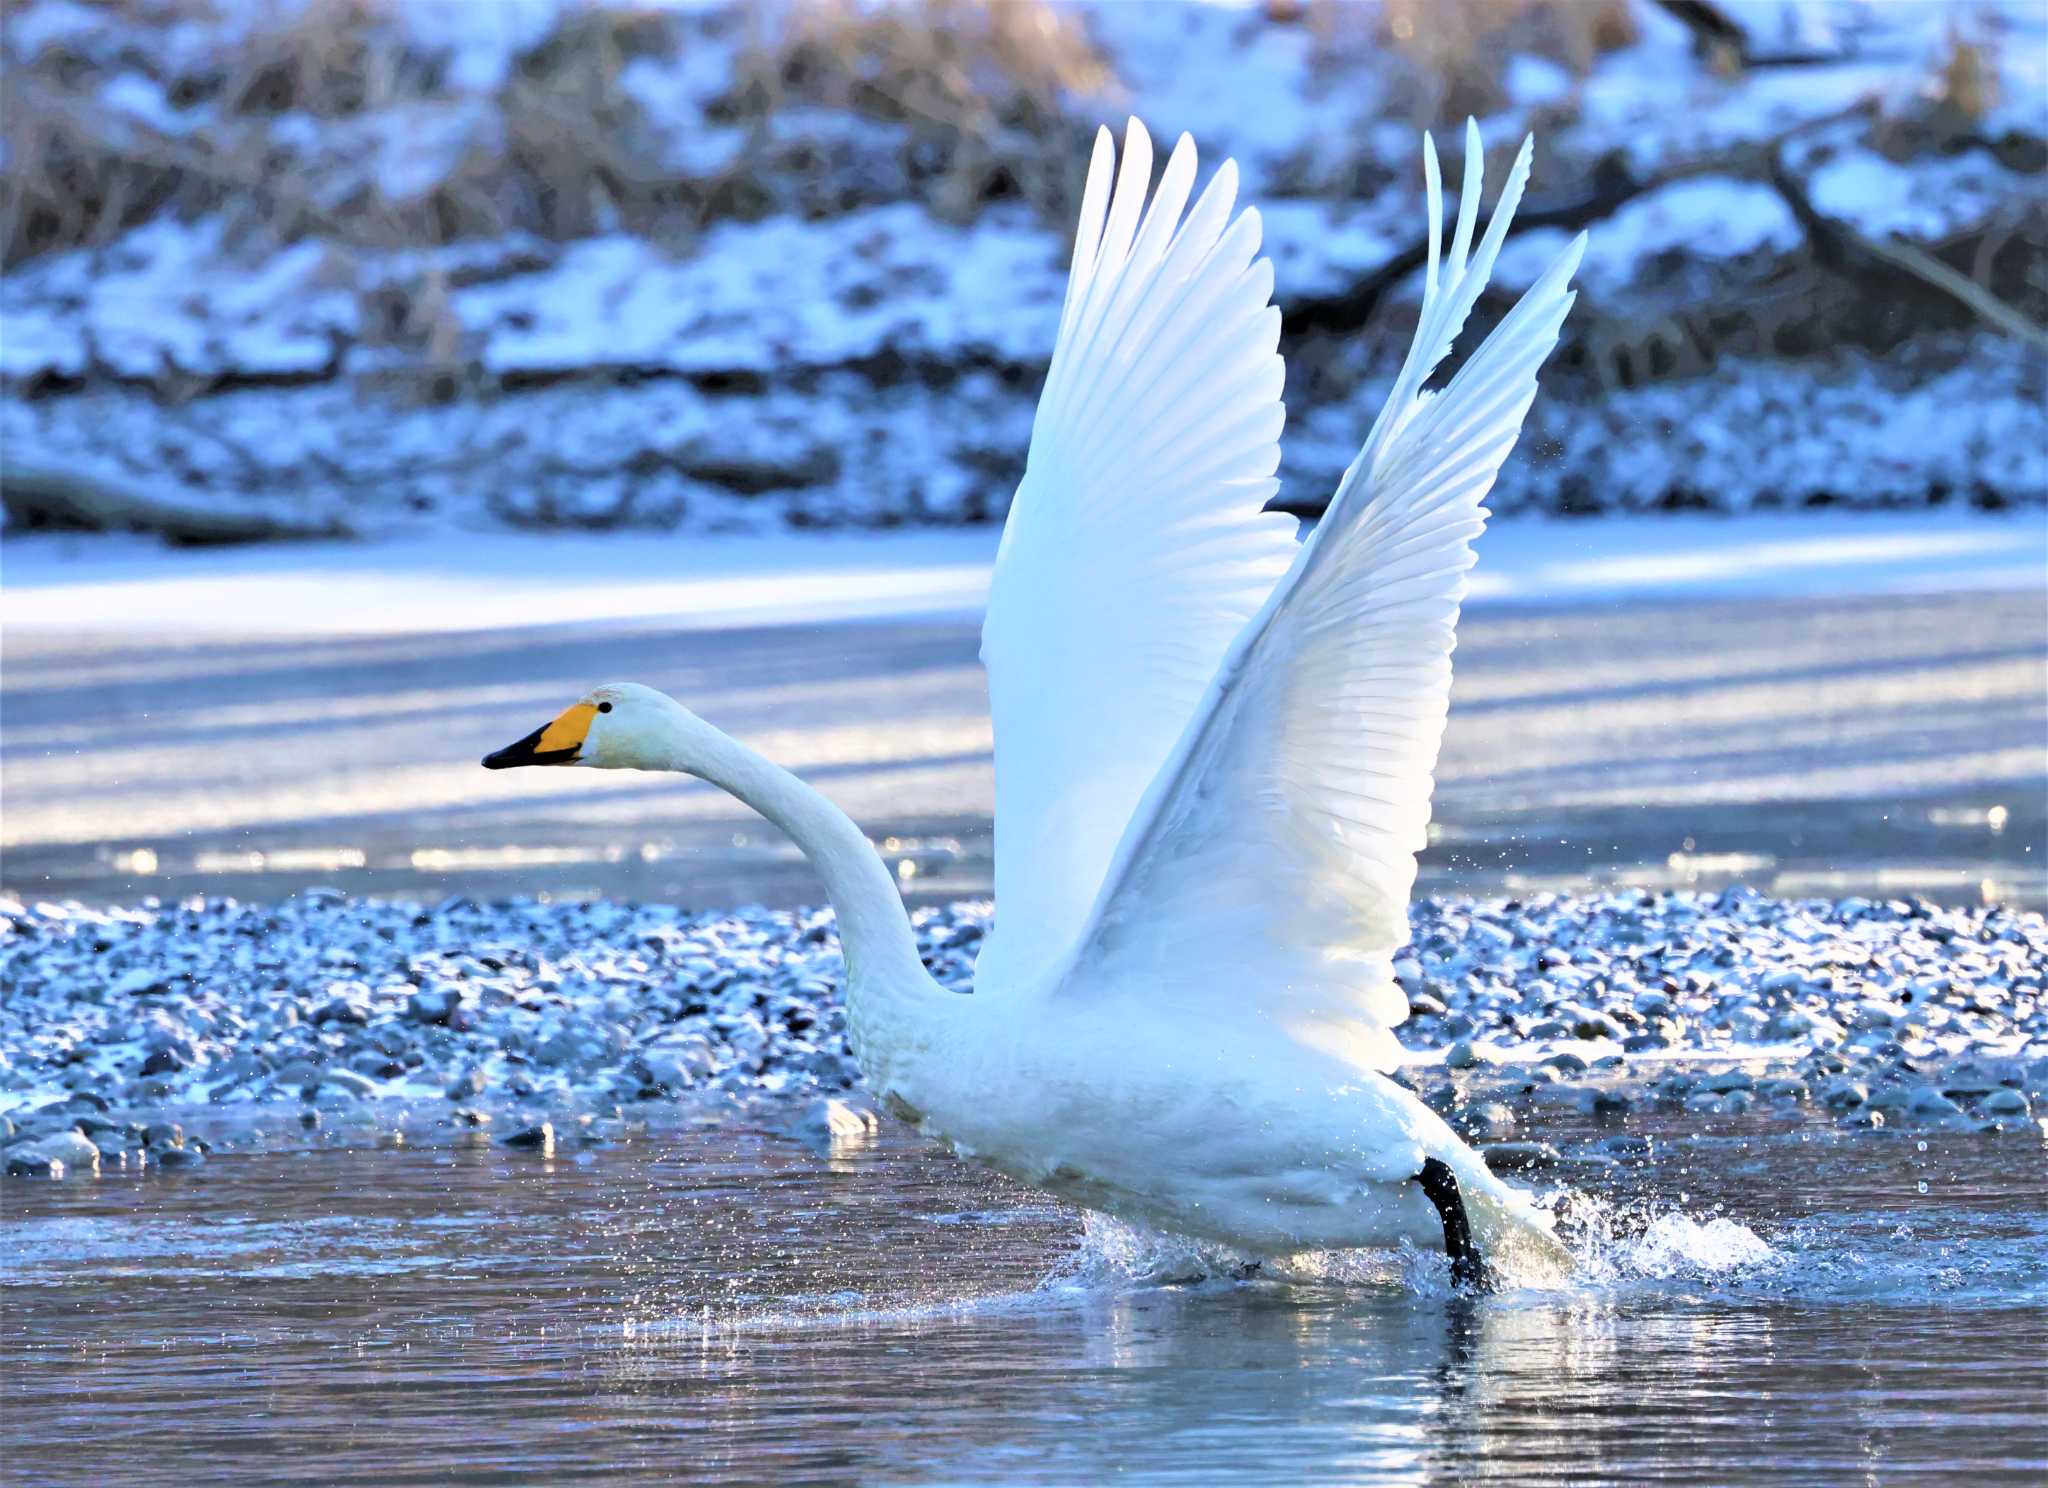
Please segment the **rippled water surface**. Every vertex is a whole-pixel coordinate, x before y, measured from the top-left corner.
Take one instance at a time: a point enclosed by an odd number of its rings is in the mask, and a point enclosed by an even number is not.
[[[1609,1202],[1582,1281],[1569,1290],[1461,1300],[1443,1294],[1434,1260],[1299,1268],[1288,1276],[1166,1284],[1140,1278],[1171,1258],[959,1164],[902,1132],[835,1154],[731,1120],[543,1156],[486,1145],[227,1152],[198,1170],[4,1189],[5,1478],[23,1483],[562,1481],[1295,1482],[1606,1481],[1760,1482],[2039,1481],[2048,1470],[2048,1228],[2038,1139],[1728,1126],[1694,1136],[1672,1117],[1648,1161],[1591,1175]]]

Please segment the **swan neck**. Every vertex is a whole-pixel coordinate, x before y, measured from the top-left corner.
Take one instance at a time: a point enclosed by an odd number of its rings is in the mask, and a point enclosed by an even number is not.
[[[711,742],[695,741],[686,770],[727,791],[783,830],[796,843],[820,874],[837,918],[848,974],[849,1003],[858,998],[894,1001],[927,993],[949,997],[929,976],[919,955],[914,934],[894,880],[860,828],[826,797],[756,752],[707,726]]]

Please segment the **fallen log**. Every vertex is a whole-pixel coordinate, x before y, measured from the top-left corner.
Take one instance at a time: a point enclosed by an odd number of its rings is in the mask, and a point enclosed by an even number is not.
[[[130,531],[152,534],[175,546],[219,545],[267,541],[348,539],[357,534],[338,517],[306,522],[263,512],[229,509],[197,502],[187,494],[167,495],[81,472],[10,461],[0,472],[0,501],[12,530]]]

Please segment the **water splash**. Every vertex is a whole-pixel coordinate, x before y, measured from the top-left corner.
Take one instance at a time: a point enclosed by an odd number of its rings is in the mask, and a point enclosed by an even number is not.
[[[1084,1214],[1081,1244],[1041,1286],[1043,1292],[1145,1286],[1265,1283],[1399,1289],[1424,1297],[1448,1295],[1452,1289],[1443,1255],[1406,1245],[1394,1250],[1320,1251],[1260,1260],[1230,1247],[1154,1231],[1093,1212]],[[1746,1280],[1783,1269],[1787,1255],[1749,1226],[1719,1214],[1700,1219],[1679,1209],[1642,1210],[1576,1195],[1561,1224],[1576,1265],[1569,1279],[1536,1282],[1510,1272],[1503,1278],[1510,1287],[1540,1291],[1604,1289],[1642,1281]]]
[[[1043,1284],[1042,1290],[1083,1290],[1141,1286],[1228,1286],[1257,1283],[1358,1288],[1395,1288],[1423,1296],[1447,1296],[1452,1290],[1445,1257],[1404,1244],[1395,1250],[1310,1251],[1277,1258],[1259,1258],[1224,1245],[1156,1231],[1092,1211],[1084,1213],[1081,1245]]]
[[[1702,1220],[1677,1209],[1639,1210],[1595,1200],[1583,1200],[1573,1206],[1568,1219],[1579,1278],[1597,1286],[1639,1280],[1661,1281],[1722,1279],[1780,1266],[1785,1257],[1751,1227],[1719,1214]]]
[[[1731,1219],[1718,1216],[1703,1222],[1675,1210],[1659,1214],[1641,1235],[1619,1247],[1615,1259],[1622,1272],[1657,1279],[1711,1276],[1770,1265],[1778,1259],[1778,1252],[1751,1228]]]
[[[1150,1230],[1095,1211],[1084,1211],[1081,1244],[1045,1284],[1051,1288],[1084,1288],[1120,1285],[1161,1285],[1242,1279],[1252,1271],[1255,1259],[1230,1247]]]

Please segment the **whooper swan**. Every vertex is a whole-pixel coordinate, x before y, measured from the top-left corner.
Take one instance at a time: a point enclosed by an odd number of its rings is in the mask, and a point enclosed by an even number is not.
[[[1420,323],[1388,400],[1315,531],[1297,543],[1291,518],[1268,513],[1284,417],[1278,315],[1256,210],[1233,213],[1238,173],[1227,161],[1188,210],[1197,166],[1191,139],[1180,138],[1147,205],[1153,147],[1134,119],[1119,163],[1107,129],[1095,144],[1055,349],[994,571],[983,641],[995,722],[995,927],[978,959],[973,996],[944,991],[925,971],[895,884],[860,829],[820,794],[654,689],[607,684],[484,763],[491,768],[548,764],[686,772],[726,790],[785,830],[816,865],[836,910],[845,953],[849,1037],[873,1090],[958,1152],[1093,1210],[1262,1255],[1442,1241],[1459,1284],[1483,1284],[1502,1257],[1561,1258],[1545,1217],[1405,1088],[1388,1079],[1407,1002],[1393,979],[1448,703],[1453,633],[1489,489],[1518,435],[1567,311],[1583,237],[1554,262],[1439,393],[1423,390],[1485,287],[1530,170],[1526,141],[1475,252],[1483,150],[1469,123],[1461,204],[1448,256],[1442,255],[1439,163],[1425,140],[1430,250]]]

